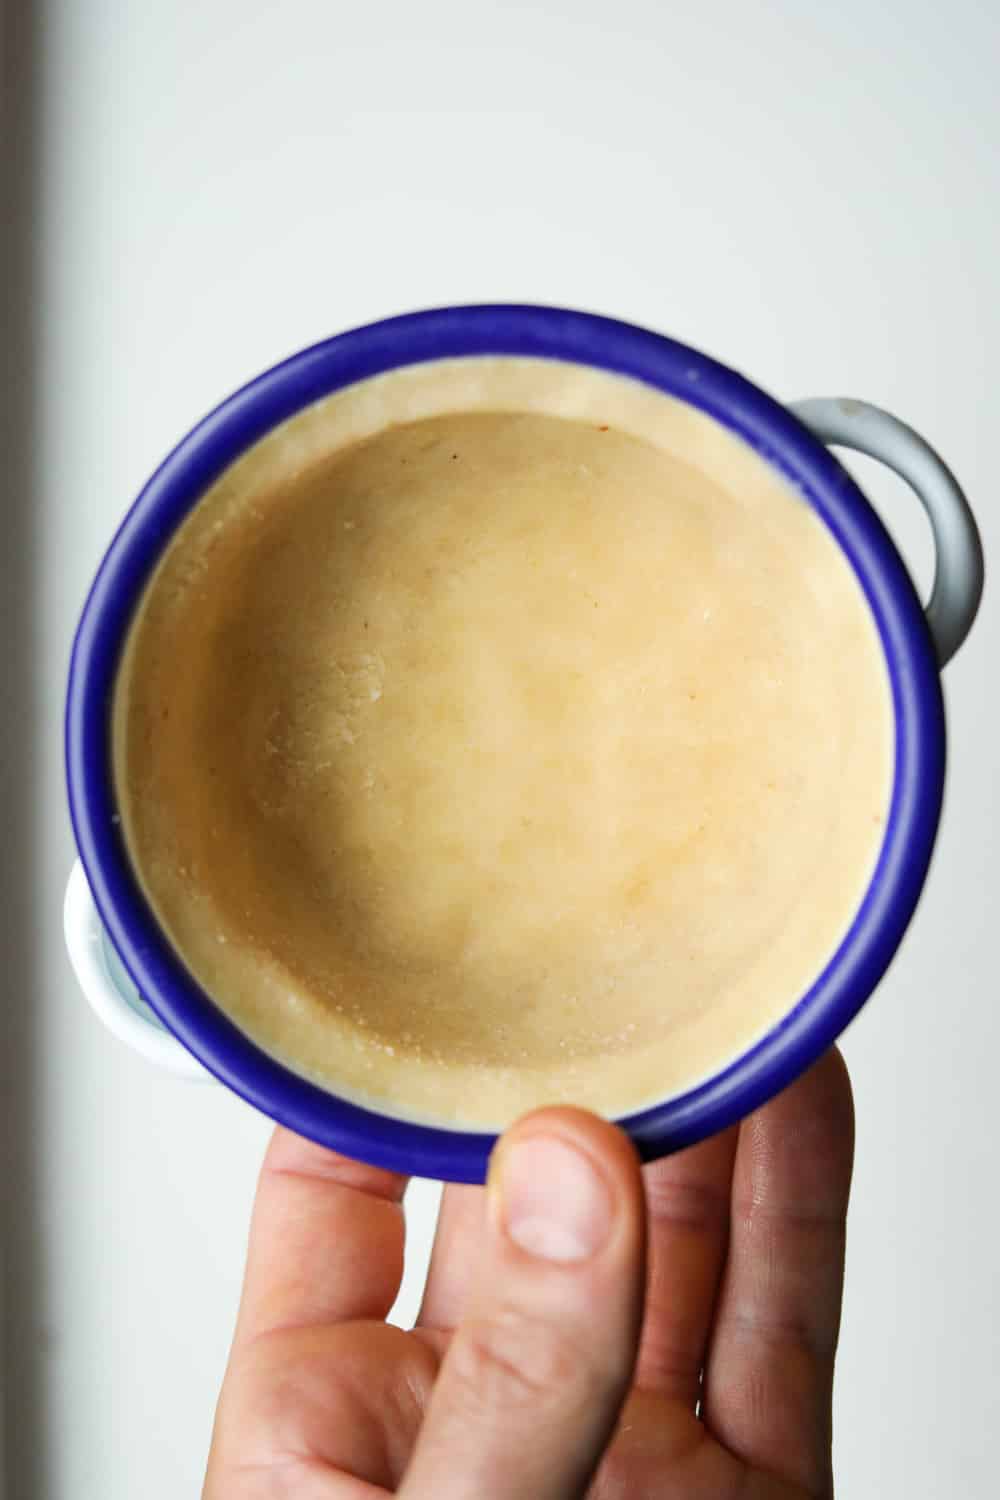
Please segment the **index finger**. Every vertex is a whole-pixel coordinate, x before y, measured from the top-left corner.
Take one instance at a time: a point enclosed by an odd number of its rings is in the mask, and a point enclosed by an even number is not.
[[[279,1329],[332,1324],[360,1319],[382,1319],[387,1315],[398,1292],[403,1270],[404,1224],[401,1202],[407,1178],[353,1161],[278,1127],[271,1139],[260,1174],[251,1224],[246,1271],[235,1339],[236,1344]]]
[[[734,1174],[729,1255],[705,1369],[704,1406],[706,1424],[723,1443],[749,1464],[825,1495],[830,1487],[832,1376],[840,1322],[847,1209],[853,1160],[854,1121],[851,1089],[843,1060],[835,1050],[741,1125]]]

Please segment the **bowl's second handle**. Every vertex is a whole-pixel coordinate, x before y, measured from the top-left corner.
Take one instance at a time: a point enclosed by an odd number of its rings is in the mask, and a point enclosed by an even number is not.
[[[158,1066],[187,1079],[211,1081],[211,1074],[159,1021],[134,989],[119,961],[113,961],[106,936],[81,863],[78,859],[70,874],[64,902],[64,931],[67,949],[77,981],[95,1013],[114,1035]]]
[[[847,447],[877,459],[898,474],[916,494],[928,514],[933,531],[936,559],[932,596],[926,612],[939,663],[942,668],[963,643],[975,619],[983,589],[984,561],[978,527],[963,491],[943,460],[917,432],[889,413],[865,402],[843,398],[815,398],[792,403],[790,409],[823,443]]]

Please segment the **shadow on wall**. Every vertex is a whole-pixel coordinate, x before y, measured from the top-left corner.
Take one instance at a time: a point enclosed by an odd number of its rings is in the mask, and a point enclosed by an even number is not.
[[[0,1250],[3,1260],[2,1304],[4,1344],[0,1378],[3,1424],[0,1447],[5,1498],[51,1496],[44,1390],[45,1344],[41,1301],[44,1252],[38,1190],[42,1164],[36,1157],[39,1044],[37,1030],[39,978],[33,948],[37,915],[32,909],[39,863],[34,843],[35,805],[33,739],[38,722],[38,697],[33,669],[38,636],[35,523],[38,512],[38,344],[42,222],[39,180],[41,115],[39,52],[40,6],[15,2],[0,8],[0,189],[3,203],[3,231],[0,237],[0,297],[3,303],[0,520],[0,634],[5,648],[0,688],[0,1002],[2,1007],[3,1189]]]

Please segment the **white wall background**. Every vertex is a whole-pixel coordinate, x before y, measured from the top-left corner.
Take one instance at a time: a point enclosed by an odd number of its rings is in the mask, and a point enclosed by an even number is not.
[[[58,908],[72,852],[62,786],[60,720],[67,649],[83,594],[113,525],[159,457],[207,407],[264,366],[329,332],[411,307],[465,299],[552,300],[635,319],[681,336],[737,365],[779,395],[853,394],[887,405],[924,430],[953,463],[978,508],[989,552],[1000,557],[996,394],[1000,373],[1000,10],[988,0],[616,0],[383,0],[364,5],[335,0],[48,0],[33,9],[7,0],[7,196],[11,358],[5,479],[4,708],[4,1069],[8,1107],[7,1463],[10,1500],[169,1500],[197,1494],[237,1295],[249,1201],[266,1125],[230,1096],[163,1078],[108,1039],[82,1005],[60,946]],[[977,632],[947,675],[953,749],[946,822],[920,916],[889,978],[846,1042],[858,1094],[859,1153],[836,1413],[840,1493],[855,1500],[984,1500],[995,1492],[994,1436],[1000,1414],[1000,1301],[997,1294],[998,968],[994,938],[1000,869],[996,663],[1000,655],[1000,609],[989,591]],[[897,484],[861,466],[922,577],[930,552],[922,523]],[[435,1197],[425,1190],[415,1203],[417,1260],[426,1241]]]

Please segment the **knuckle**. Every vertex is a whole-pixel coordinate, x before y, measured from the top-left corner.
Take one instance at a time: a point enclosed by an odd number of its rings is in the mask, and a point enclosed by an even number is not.
[[[724,1191],[708,1184],[671,1178],[668,1174],[648,1171],[646,1178],[646,1191],[649,1216],[653,1223],[675,1231],[689,1231],[696,1234],[716,1234],[728,1229],[730,1210],[730,1199],[728,1189]]]
[[[488,1408],[585,1404],[589,1397],[609,1383],[577,1338],[558,1328],[509,1310],[467,1323],[455,1339],[451,1352],[452,1375],[464,1389],[470,1405]]]

